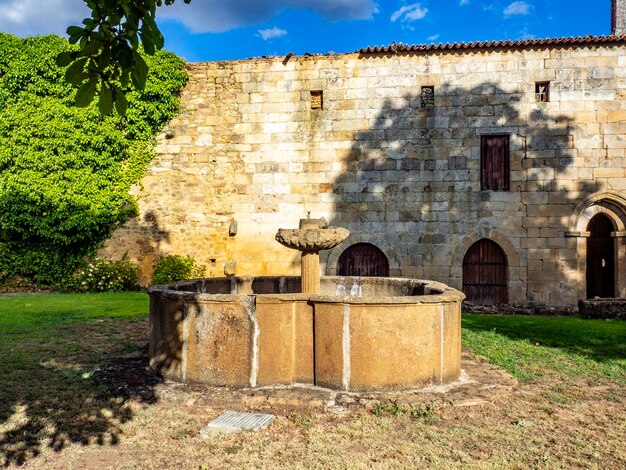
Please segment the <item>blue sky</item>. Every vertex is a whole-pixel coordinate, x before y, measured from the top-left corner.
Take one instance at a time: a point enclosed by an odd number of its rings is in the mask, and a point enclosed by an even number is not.
[[[190,61],[204,61],[237,59],[267,55],[341,52],[351,52],[367,46],[386,45],[396,42],[409,44],[436,43],[594,35],[608,35],[610,31],[610,0],[581,1],[576,0],[424,0],[420,2],[397,0],[193,0],[189,6],[178,0],[173,6],[161,8],[156,15],[166,39],[166,47]],[[0,0],[0,30],[21,36],[54,33],[63,35],[68,25],[80,23],[88,12],[81,0]]]

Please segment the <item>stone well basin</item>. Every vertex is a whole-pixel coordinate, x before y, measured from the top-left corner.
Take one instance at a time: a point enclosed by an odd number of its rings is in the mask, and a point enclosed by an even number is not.
[[[459,378],[461,361],[461,303],[464,297],[462,293],[438,282],[397,278],[321,277],[321,294],[300,294],[300,277],[240,277],[200,279],[150,288],[150,366],[168,379],[184,382],[199,382],[215,386],[250,387],[280,384],[306,383],[341,390],[365,391],[410,389],[433,384],[445,384]]]

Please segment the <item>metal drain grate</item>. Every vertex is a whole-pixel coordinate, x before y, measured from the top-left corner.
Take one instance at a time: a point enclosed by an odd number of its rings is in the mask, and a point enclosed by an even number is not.
[[[258,431],[268,426],[275,416],[268,414],[251,413],[231,411],[227,411],[212,421],[204,428],[199,432],[203,436],[207,436],[211,434],[224,433],[230,433],[242,431]]]

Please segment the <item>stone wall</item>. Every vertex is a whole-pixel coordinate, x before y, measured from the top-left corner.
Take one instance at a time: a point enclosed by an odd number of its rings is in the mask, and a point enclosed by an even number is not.
[[[626,0],[611,0],[611,10],[612,30],[612,34],[617,36],[621,36],[626,35]]]
[[[277,228],[296,228],[300,217],[326,217],[330,224],[348,228],[353,235],[336,249],[321,254],[325,273],[334,275],[339,254],[354,242],[373,243],[388,256],[391,276],[407,276],[437,280],[461,289],[463,255],[473,242],[486,237],[498,243],[507,256],[509,301],[572,305],[585,294],[585,220],[609,203],[618,238],[624,225],[626,101],[626,41],[612,43],[499,48],[379,54],[356,54],[257,59],[188,65],[190,80],[182,99],[182,112],[158,139],[157,156],[136,191],[142,215],[116,231],[101,253],[114,258],[124,255],[141,262],[148,274],[157,257],[170,253],[190,254],[209,267],[209,275],[223,275],[225,264],[235,262],[237,275],[297,275],[300,255],[273,241]],[[510,135],[511,191],[480,190],[480,135]],[[535,102],[535,82],[550,81],[550,102]],[[617,237],[618,272],[626,272],[624,246]],[[312,109],[311,91],[323,91],[323,109]],[[617,294],[626,295],[626,281],[617,277]],[[434,102],[422,94],[422,87],[434,87]]]

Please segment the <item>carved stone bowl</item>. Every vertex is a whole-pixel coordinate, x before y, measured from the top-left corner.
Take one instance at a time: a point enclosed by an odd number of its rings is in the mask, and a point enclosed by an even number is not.
[[[339,227],[329,227],[327,228],[284,229],[279,229],[275,237],[278,242],[287,247],[304,252],[316,252],[322,250],[330,249],[336,246],[346,239],[350,233],[347,229]]]

